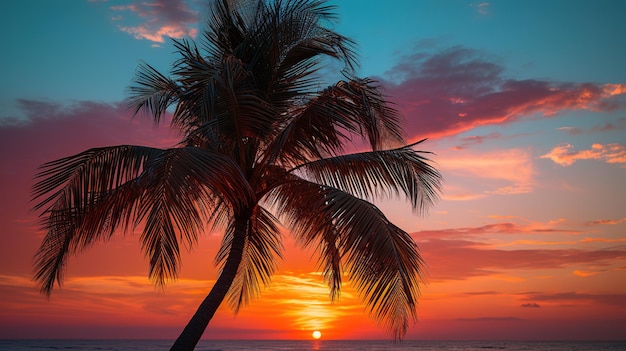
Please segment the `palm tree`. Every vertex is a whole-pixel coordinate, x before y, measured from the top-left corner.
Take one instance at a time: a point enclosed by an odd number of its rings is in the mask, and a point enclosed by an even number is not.
[[[35,257],[35,279],[45,295],[62,282],[67,257],[112,236],[117,229],[141,228],[141,246],[149,260],[149,278],[159,286],[177,277],[181,246],[190,248],[197,244],[198,237],[207,230],[223,230],[223,239],[215,260],[220,269],[218,279],[171,349],[192,351],[224,298],[236,312],[269,283],[282,252],[280,228],[287,227],[303,247],[315,249],[332,299],[338,298],[344,276],[353,281],[371,315],[396,338],[402,338],[410,321],[415,319],[423,261],[411,236],[388,220],[370,200],[378,197],[400,195],[408,200],[416,212],[424,212],[440,194],[440,175],[424,154],[403,140],[398,112],[389,106],[375,80],[355,78],[353,42],[330,29],[327,24],[335,18],[332,7],[322,0],[221,0],[213,1],[206,31],[198,42],[173,40],[180,57],[167,77],[147,64],[140,64],[129,95],[134,112],[147,111],[157,124],[172,111],[171,126],[181,132],[180,144],[166,149],[129,145],[95,148],[42,165],[32,192],[46,235]],[[322,79],[317,73],[325,57],[336,59],[345,64],[342,80],[321,90]],[[345,145],[354,140],[368,146],[365,152],[344,153]]]

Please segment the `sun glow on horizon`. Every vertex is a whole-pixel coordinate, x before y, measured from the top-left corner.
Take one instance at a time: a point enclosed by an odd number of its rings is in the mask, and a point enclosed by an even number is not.
[[[312,337],[315,339],[320,339],[322,335],[320,331],[316,330],[314,332],[313,330]]]

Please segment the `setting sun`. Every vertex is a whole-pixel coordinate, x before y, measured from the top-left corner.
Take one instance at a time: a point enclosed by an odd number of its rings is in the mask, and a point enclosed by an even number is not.
[[[322,335],[321,332],[316,330],[312,333],[312,337],[315,339],[320,339]]]

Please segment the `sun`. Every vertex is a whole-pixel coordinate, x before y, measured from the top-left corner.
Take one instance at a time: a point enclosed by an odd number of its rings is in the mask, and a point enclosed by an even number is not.
[[[320,339],[322,335],[320,331],[316,330],[314,332],[313,330],[312,337],[315,339]]]

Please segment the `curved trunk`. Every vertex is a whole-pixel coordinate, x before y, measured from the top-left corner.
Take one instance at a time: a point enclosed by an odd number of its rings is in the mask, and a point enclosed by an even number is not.
[[[169,351],[190,351],[194,349],[216,311],[221,304],[229,290],[236,276],[242,257],[246,236],[248,217],[243,216],[236,220],[233,240],[229,255],[225,263],[221,273],[210,292],[200,305],[195,313],[173,345]]]

